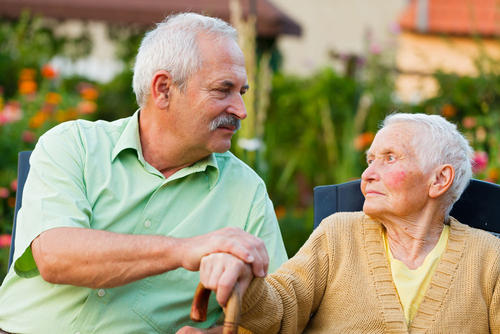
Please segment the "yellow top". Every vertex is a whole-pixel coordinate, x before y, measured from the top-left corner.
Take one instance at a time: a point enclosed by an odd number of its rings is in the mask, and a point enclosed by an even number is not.
[[[407,324],[410,325],[421,303],[428,288],[433,275],[441,257],[445,250],[449,234],[449,226],[445,225],[437,244],[427,256],[421,266],[413,270],[408,268],[404,263],[394,258],[390,250],[386,236],[386,229],[383,230],[383,236],[386,254],[389,259],[393,280],[397,290],[401,304],[403,308]]]

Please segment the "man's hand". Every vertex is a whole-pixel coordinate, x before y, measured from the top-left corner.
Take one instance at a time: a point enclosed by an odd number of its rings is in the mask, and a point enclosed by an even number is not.
[[[264,277],[267,273],[269,261],[268,255],[263,241],[256,237],[240,229],[232,227],[228,227],[207,234],[191,238],[181,239],[180,242],[181,245],[180,254],[182,254],[182,267],[188,270],[195,271],[199,270],[201,257],[215,253],[228,253],[233,255],[242,261],[251,265],[254,275],[258,277]]]
[[[223,253],[215,253],[202,258],[200,268],[200,280],[204,287],[211,290],[216,291],[216,298],[219,304],[224,307],[226,304],[237,282],[238,283],[237,287],[241,297],[243,296],[253,278],[252,270],[249,265],[237,258],[229,254]]]

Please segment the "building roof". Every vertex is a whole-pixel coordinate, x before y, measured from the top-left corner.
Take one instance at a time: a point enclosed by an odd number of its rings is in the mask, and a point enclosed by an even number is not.
[[[166,16],[172,13],[188,11],[219,17],[227,21],[229,20],[229,0],[212,0],[208,1],[190,0],[174,0],[56,0],[0,0],[0,16],[13,18],[17,18],[23,10],[27,9],[33,13],[59,19],[71,19],[100,20],[115,23],[123,23],[128,24],[133,23],[146,26],[151,26],[155,23],[159,22]],[[275,37],[280,34],[301,35],[301,27],[293,20],[267,0],[241,1],[244,15],[248,14],[250,6],[250,1],[254,1],[257,15],[257,27],[258,35],[262,37]]]
[[[430,33],[456,35],[465,35],[500,36],[500,0],[411,0],[407,7],[403,12],[400,18],[399,23],[403,30],[413,31],[423,33]]]

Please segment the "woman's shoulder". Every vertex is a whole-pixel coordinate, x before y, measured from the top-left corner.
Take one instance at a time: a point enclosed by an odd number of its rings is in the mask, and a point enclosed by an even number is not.
[[[488,231],[472,227],[466,224],[462,223],[455,219],[456,218],[451,217],[450,222],[451,231],[453,231],[458,234],[463,234],[471,242],[475,244],[482,245],[486,247],[492,247],[500,252],[500,238]]]
[[[487,231],[475,228],[459,222],[456,219],[452,218],[450,224],[450,239],[461,239],[463,236],[464,244],[466,250],[465,254],[469,254],[474,261],[479,261],[487,266],[492,266],[496,268],[500,271],[500,238]]]

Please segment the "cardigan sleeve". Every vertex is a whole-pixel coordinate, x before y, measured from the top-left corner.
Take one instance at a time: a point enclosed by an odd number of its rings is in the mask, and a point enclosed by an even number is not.
[[[274,273],[263,279],[255,278],[243,298],[241,324],[245,328],[256,333],[273,333],[282,332],[291,333],[302,332],[311,317],[320,305],[328,282],[330,253],[328,244],[327,229],[328,224],[322,224],[313,233],[296,255],[284,264]]]
[[[500,275],[498,275],[494,290],[493,289],[493,294],[489,309],[489,315],[490,323],[489,325],[490,329],[490,333],[500,333]]]

